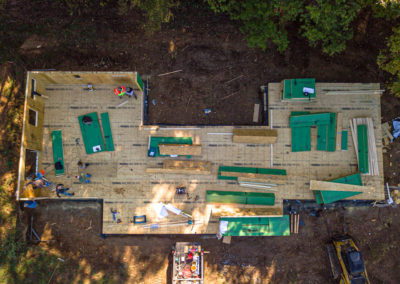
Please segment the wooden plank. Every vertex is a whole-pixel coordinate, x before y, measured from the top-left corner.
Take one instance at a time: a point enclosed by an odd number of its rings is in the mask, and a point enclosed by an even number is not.
[[[287,182],[286,178],[280,178],[283,177],[287,177],[285,176],[270,176],[272,177],[262,178],[256,178],[242,177],[238,177],[238,182],[258,183],[265,184],[278,184],[276,185],[282,184],[286,184]]]
[[[286,181],[287,177],[286,175],[281,175],[261,174],[250,173],[236,172],[229,172],[221,171],[221,176],[225,176],[236,177],[240,178],[241,177],[245,178],[248,180],[249,178],[264,179],[267,181],[270,180],[272,184],[273,183],[277,183],[277,181],[281,181],[282,180]]]
[[[362,186],[346,184],[338,183],[323,181],[311,180],[310,183],[310,190],[329,191],[347,191],[366,192],[370,192],[375,190],[375,188],[370,186]]]
[[[159,144],[159,147],[160,155],[186,155],[201,156],[202,152],[202,146],[197,144],[190,145],[182,144]]]
[[[253,121],[255,123],[257,123],[259,119],[260,105],[261,104],[255,104],[254,106]]]
[[[343,118],[343,113],[339,112],[338,114],[337,112],[336,125],[336,150],[338,151],[342,149],[341,144],[342,140],[342,136]]]
[[[237,128],[233,130],[233,142],[236,143],[243,143],[264,144],[272,144],[276,142],[278,137],[277,130],[273,129],[255,129]]]
[[[146,173],[155,173],[174,174],[193,174],[210,175],[211,173],[211,171],[204,170],[188,169],[175,169],[157,168],[146,168]]]
[[[207,207],[210,207],[212,216],[218,217],[229,216],[231,217],[236,216],[236,217],[243,216],[283,216],[283,208],[281,204],[273,206],[249,205],[225,204],[208,204]]]
[[[183,161],[177,160],[165,160],[163,163],[163,168],[166,169],[177,169],[188,170],[207,171],[211,171],[211,162],[203,161],[199,161],[181,160]]]

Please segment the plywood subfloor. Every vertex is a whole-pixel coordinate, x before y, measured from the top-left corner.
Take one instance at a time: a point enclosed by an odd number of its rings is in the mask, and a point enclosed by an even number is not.
[[[142,112],[142,97],[138,95],[138,100],[130,99],[128,103],[119,108],[114,107],[125,100],[115,96],[112,91],[114,86],[106,85],[100,86],[92,93],[83,90],[84,86],[72,85],[49,85],[46,90],[45,110],[43,160],[42,168],[49,168],[47,176],[51,181],[70,186],[75,194],[74,198],[100,198],[104,199],[103,214],[103,234],[147,234],[183,233],[190,234],[213,233],[218,232],[218,217],[212,215],[212,207],[205,203],[205,190],[269,191],[239,187],[235,181],[217,180],[217,170],[219,165],[232,166],[271,167],[271,145],[232,143],[232,127],[206,127],[158,128],[140,127]],[[279,98],[279,84],[269,84],[269,98],[273,127],[278,130],[278,141],[273,147],[273,164],[275,168],[287,169],[288,175],[287,184],[277,187],[275,211],[268,207],[263,211],[259,207],[255,212],[281,212],[283,199],[313,199],[313,195],[309,188],[310,179],[328,180],[351,174],[357,171],[357,163],[350,136],[348,150],[331,153],[314,150],[316,146],[316,129],[312,129],[312,151],[292,153],[289,123],[290,111],[306,111],[317,112],[326,111],[343,113],[343,127],[349,129],[348,119],[354,117],[373,116],[381,176],[363,176],[364,184],[376,187],[375,192],[359,194],[358,199],[384,199],[383,182],[382,147],[380,125],[380,104],[379,95],[324,95],[320,92],[322,88],[339,86],[336,84],[317,84],[318,100],[310,102],[282,103]],[[192,158],[212,162],[212,175],[145,174],[145,168],[150,167],[162,167],[163,157],[151,158],[147,157],[149,136],[192,136],[194,144],[202,144],[202,156]],[[101,112],[109,112],[115,147],[115,151],[86,155],[77,119],[78,116],[94,111]],[[159,202],[170,203],[190,214],[198,222],[194,225],[164,227],[157,229],[144,229],[142,225],[131,223],[134,215],[147,215],[147,223],[184,222],[188,219],[171,214],[162,220],[157,219],[154,207]],[[63,130],[64,161],[68,169],[69,177],[55,177],[52,165],[52,150],[49,134],[56,129]],[[76,164],[80,160],[92,164],[84,171],[92,175],[91,184],[79,184],[74,176],[80,173]],[[187,186],[188,196],[179,196],[174,193],[177,186]],[[367,84],[341,84],[341,86],[358,90]],[[117,216],[122,222],[117,224],[113,221],[111,209],[120,212]],[[234,206],[226,205],[226,209],[237,215],[238,209]],[[370,88],[380,89],[378,84],[368,84]],[[248,208],[243,208],[243,214],[248,213]],[[79,145],[75,144],[79,138]]]

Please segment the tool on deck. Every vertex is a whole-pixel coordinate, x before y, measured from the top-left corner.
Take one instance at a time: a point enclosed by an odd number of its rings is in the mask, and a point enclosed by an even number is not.
[[[136,224],[141,224],[146,223],[146,215],[137,215],[139,216],[134,216],[133,219],[133,223]]]
[[[180,195],[181,194],[186,194],[186,187],[182,186],[180,187],[176,187],[176,194]]]
[[[160,223],[155,223],[144,225],[143,224],[143,228],[148,229],[157,229],[163,227],[177,226],[181,226],[190,225],[199,224],[199,222],[194,220],[188,220],[183,222],[178,222]]]

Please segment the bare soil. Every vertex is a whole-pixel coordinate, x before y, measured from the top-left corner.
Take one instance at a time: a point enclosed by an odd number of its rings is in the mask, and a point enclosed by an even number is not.
[[[9,27],[7,35],[0,35],[9,55],[14,56],[13,62],[26,69],[89,70],[136,70],[141,74],[150,76],[150,112],[149,123],[190,124],[230,124],[243,125],[252,124],[254,103],[260,102],[259,86],[292,77],[314,77],[320,82],[380,82],[383,89],[389,77],[376,66],[376,57],[391,29],[391,24],[372,18],[361,17],[355,23],[357,28],[354,39],[343,54],[333,57],[324,56],[318,49],[312,48],[294,32],[290,33],[291,46],[287,52],[280,54],[271,46],[265,51],[249,48],[237,27],[224,16],[216,16],[201,4],[185,5],[175,13],[175,19],[158,32],[149,35],[141,29],[140,23],[143,18],[139,13],[133,12],[121,22],[113,6],[72,17],[61,8],[58,1],[38,1],[33,4],[27,1],[10,1],[7,12],[2,14],[2,25]],[[101,204],[96,202],[75,202],[41,201],[37,209],[25,209],[24,217],[27,222],[33,214],[36,229],[45,241],[39,245],[51,251],[56,251],[65,261],[54,274],[53,283],[165,283],[170,278],[169,255],[172,245],[178,241],[200,241],[209,253],[206,257],[206,278],[208,283],[329,283],[330,277],[324,247],[329,240],[328,226],[333,235],[343,233],[343,223],[346,223],[347,232],[356,238],[363,253],[372,283],[400,283],[400,271],[398,239],[400,231],[398,208],[350,209],[324,212],[320,218],[302,214],[304,225],[300,229],[300,234],[288,237],[260,238],[232,238],[232,245],[225,245],[216,239],[199,236],[118,236],[101,239]],[[400,142],[394,141],[384,156],[385,180],[394,186],[399,183]],[[399,115],[399,100],[386,93],[382,98],[382,122],[390,121]],[[1,160],[2,169],[10,161],[16,164],[18,155],[11,159]],[[176,70],[183,71],[162,77],[156,75]],[[212,113],[205,115],[204,108],[210,108]],[[2,131],[3,140],[9,135]]]

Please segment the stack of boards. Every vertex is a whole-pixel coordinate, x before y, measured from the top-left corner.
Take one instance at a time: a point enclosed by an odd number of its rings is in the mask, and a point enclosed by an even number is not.
[[[375,138],[373,122],[372,118],[355,118],[350,120],[350,125],[352,133],[353,141],[358,162],[359,166],[359,170],[362,174],[376,176],[374,175],[379,175],[379,168]]]

